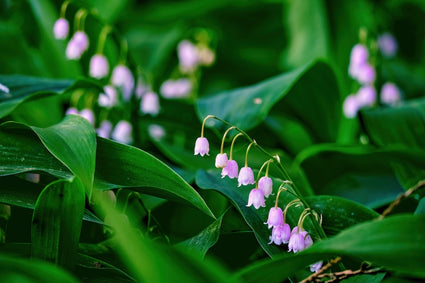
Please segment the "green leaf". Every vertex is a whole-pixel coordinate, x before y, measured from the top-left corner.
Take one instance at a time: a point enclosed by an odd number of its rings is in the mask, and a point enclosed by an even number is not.
[[[29,182],[16,176],[6,176],[0,178],[2,186],[0,197],[0,203],[4,203],[10,205],[32,209],[34,209],[37,199],[44,187],[40,184]],[[103,223],[98,217],[91,212],[85,208],[83,219],[84,220],[101,224]]]
[[[203,118],[210,114],[219,117],[244,130],[252,129],[266,119],[272,108],[278,112],[284,112],[300,122],[305,127],[309,129],[313,141],[327,142],[336,140],[338,127],[341,114],[341,107],[337,82],[332,70],[325,62],[318,61],[308,65],[269,79],[255,85],[219,93],[209,97],[199,99],[196,106],[199,117]],[[219,123],[212,119],[207,120],[207,126],[213,126]]]
[[[146,237],[142,237],[129,223],[127,215],[122,214],[101,200],[100,203],[102,212],[107,216],[108,222],[114,230],[114,247],[124,263],[126,264],[130,272],[138,282],[166,282],[176,280],[187,282],[227,282],[229,279],[229,275],[220,265],[210,261],[206,262],[202,261],[190,254],[180,253],[175,249],[171,247],[165,247],[154,242]]]
[[[311,196],[306,198],[307,201],[312,209],[313,209],[322,216],[324,230],[328,236],[334,235],[343,230],[353,225],[377,218],[379,214],[372,210],[355,202],[342,198],[334,196]]]
[[[412,100],[404,103],[398,106],[390,107],[382,107],[367,111],[361,112],[361,119],[365,130],[372,142],[380,147],[392,145],[400,145],[404,146],[408,149],[425,150],[425,143],[422,138],[425,133],[425,99],[420,99]],[[419,181],[425,179],[425,171],[422,167],[414,166],[408,162],[399,161],[391,163],[400,182],[406,190],[414,185]]]
[[[289,276],[308,265],[332,256],[343,256],[355,258],[364,261],[369,261],[376,265],[385,267],[390,270],[398,271],[421,278],[425,278],[425,271],[423,264],[425,257],[425,228],[423,224],[425,220],[425,216],[399,215],[378,221],[374,220],[356,225],[345,230],[333,237],[316,243],[311,247],[298,254],[283,254],[273,260],[266,260],[258,262],[241,270],[236,276],[249,282],[257,282],[261,280],[269,282],[282,282]]]
[[[208,215],[214,217],[212,213],[200,195],[180,176],[175,173],[172,169],[156,158],[148,153],[134,147],[116,143],[106,139],[98,138],[96,161],[96,182],[95,187],[101,189],[105,189],[121,187],[130,187],[135,191],[141,192],[168,199],[190,204],[199,209]]]
[[[425,197],[420,200],[418,205],[414,213],[416,215],[424,215],[425,213]]]
[[[370,146],[362,146],[358,145],[348,146],[343,146],[336,144],[322,144],[309,147],[298,154],[294,161],[294,166],[299,166],[303,168],[316,194],[336,195],[356,201],[373,208],[381,206],[393,200],[398,194],[403,191],[395,176],[390,163],[397,160],[404,161],[408,160],[413,163],[425,165],[421,157],[425,157],[424,152],[404,148],[397,146],[378,148]]]
[[[309,5],[305,5],[299,1],[285,1],[283,9],[284,13],[283,17],[284,25],[287,31],[288,37],[288,43],[284,58],[285,65],[291,67],[298,67],[318,58],[326,58],[329,53],[329,32],[327,12],[325,3],[321,0],[309,1]]]
[[[96,135],[92,126],[86,119],[76,115],[68,115],[61,123],[47,128],[43,128],[31,127],[38,136],[44,145],[49,151],[53,155],[70,169],[73,174],[81,179],[89,199],[90,198],[93,186],[96,157]]]
[[[68,283],[76,283],[79,281],[62,269],[58,267],[48,263],[40,261],[21,259],[5,255],[0,255],[0,281],[5,282],[28,282],[51,283],[61,282]]]
[[[32,248],[32,256],[38,258],[55,263],[68,269],[72,269],[75,263],[82,224],[85,202],[84,189],[78,178],[73,180],[75,181],[71,182],[63,180],[56,181],[47,186],[40,194],[34,209],[31,232]]]
[[[197,235],[191,238],[177,244],[175,246],[185,252],[199,254],[201,259],[203,259],[210,248],[216,244],[219,238],[221,229],[222,222],[223,218],[227,211],[227,209],[224,213],[211,224],[203,230]]]

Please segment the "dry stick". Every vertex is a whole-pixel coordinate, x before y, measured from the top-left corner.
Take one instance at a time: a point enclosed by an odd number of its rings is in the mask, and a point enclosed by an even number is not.
[[[396,200],[393,201],[385,210],[380,216],[379,219],[382,219],[390,213],[394,208],[396,206],[405,198],[406,198],[419,189],[425,186],[425,180],[421,180],[423,181],[420,181],[413,187],[408,190],[404,193],[399,195]]]
[[[313,282],[317,277],[318,279],[319,275],[328,269],[333,265],[341,261],[341,257],[337,257],[334,259],[332,259],[318,271],[315,273],[314,273],[305,279],[300,282],[300,283]]]
[[[344,271],[327,274],[322,274],[317,277],[317,282],[323,282],[322,279],[328,276],[332,278],[331,279],[324,282],[330,283],[331,282],[338,282],[343,279],[357,275],[362,274],[374,274],[382,271],[380,268],[365,270],[362,268],[359,269],[354,271],[350,270],[346,270]]]

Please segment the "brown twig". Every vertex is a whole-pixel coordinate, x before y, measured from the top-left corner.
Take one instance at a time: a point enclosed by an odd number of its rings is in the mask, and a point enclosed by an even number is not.
[[[380,216],[379,219],[382,219],[389,214],[390,214],[393,209],[405,198],[406,198],[419,189],[425,186],[425,180],[421,180],[423,181],[420,181],[414,186],[408,190],[404,193],[399,195],[385,210]]]
[[[321,273],[322,273],[328,269],[333,265],[341,261],[341,257],[337,257],[334,259],[332,259],[318,271],[315,273],[314,273],[305,279],[300,282],[301,283],[313,282],[315,279],[319,277]]]

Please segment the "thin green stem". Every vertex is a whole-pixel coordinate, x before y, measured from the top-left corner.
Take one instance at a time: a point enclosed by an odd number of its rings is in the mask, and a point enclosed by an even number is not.
[[[311,215],[311,211],[310,213],[311,208],[307,208],[301,213],[298,223],[298,230],[299,228],[302,232],[303,230],[303,224],[306,217],[306,216]]]
[[[238,133],[233,139],[231,144],[230,151],[229,160],[232,160],[232,156],[233,152],[234,143],[237,138],[238,137],[243,135],[242,133]]]
[[[66,16],[66,11],[69,4],[69,1],[65,1],[61,6],[60,15],[61,18],[65,18]]]
[[[256,142],[254,139],[249,145],[247,148],[245,158],[245,167],[249,166],[248,165],[248,161],[247,163],[248,159],[248,154],[250,149],[253,144],[256,144]]]
[[[121,47],[120,60],[120,64],[124,65],[126,64],[128,48],[128,44],[126,40],[124,39],[122,39],[121,42]]]
[[[79,30],[83,31],[84,29],[85,19],[87,15],[87,12],[83,7],[76,12],[75,19],[75,27],[76,31],[80,31]]]
[[[215,116],[209,115],[205,117],[202,124],[201,131],[201,137],[205,136],[204,135],[204,129],[206,121],[210,118],[212,118]]]
[[[226,136],[230,130],[234,129],[235,127],[233,126],[229,128],[228,128],[224,134],[222,140],[220,152],[220,154],[223,154],[224,144]]]
[[[302,204],[300,200],[299,199],[295,199],[291,201],[286,205],[286,206],[284,210],[283,215],[284,223],[286,223],[286,215],[287,211],[289,208],[290,207],[293,205],[297,204],[298,202],[298,205]]]
[[[256,182],[258,187],[258,182],[262,171],[267,164],[267,170],[270,163],[271,161],[272,163],[273,159],[270,159],[268,160],[265,162],[264,162],[259,171],[257,175]],[[267,171],[266,173],[266,178],[267,176]]]
[[[112,30],[111,26],[107,25],[105,26],[104,26],[99,36],[97,52],[98,54],[102,54],[103,52],[104,46],[108,35]]]

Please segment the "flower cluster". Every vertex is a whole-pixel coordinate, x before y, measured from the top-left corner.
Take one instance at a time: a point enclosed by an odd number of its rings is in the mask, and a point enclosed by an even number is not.
[[[187,39],[182,40],[177,47],[178,66],[177,69],[174,73],[174,77],[163,82],[160,88],[160,92],[163,97],[167,99],[176,99],[187,98],[196,91],[196,73],[202,66],[206,67],[212,65],[215,60],[215,54],[211,48],[210,50],[209,43],[210,39],[206,32],[201,32],[195,35],[197,39],[195,43]]]
[[[269,165],[275,160],[279,161],[278,157],[272,158],[264,162],[258,173],[257,178],[254,177],[253,171],[248,165],[248,154],[250,149],[253,145],[258,146],[255,140],[250,139],[245,133],[231,125],[225,132],[222,139],[220,153],[217,154],[215,160],[215,166],[223,171],[221,171],[222,178],[226,177],[238,179],[238,187],[255,184],[255,187],[250,191],[247,206],[252,206],[256,209],[262,207],[266,207],[265,200],[273,193],[273,181],[268,175],[269,169]],[[297,253],[309,247],[313,244],[312,236],[303,228],[303,224],[306,217],[312,213],[310,208],[305,209],[299,217],[298,225],[291,230],[290,226],[286,221],[286,215],[289,208],[294,205],[300,206],[303,203],[298,198],[291,201],[287,204],[284,211],[278,206],[278,202],[279,196],[282,191],[288,191],[286,186],[293,183],[290,181],[284,181],[278,190],[274,206],[270,208],[267,221],[268,228],[272,230],[269,240],[269,244],[283,245],[282,244],[288,245],[288,252],[292,252]],[[242,135],[248,138],[250,143],[246,150],[244,166],[239,170],[238,163],[232,158],[233,149],[236,139]],[[224,122],[224,121],[214,116],[210,115],[203,120],[201,131],[201,136],[197,138],[195,143],[194,154],[204,156],[209,154],[209,143],[206,137],[204,137],[204,129],[206,121],[210,118],[214,118]],[[229,156],[224,151],[224,144],[227,134],[234,129],[240,132],[233,137],[230,147]],[[318,262],[310,266],[310,270],[314,272],[318,271],[322,266],[322,262]],[[260,178],[263,168],[266,168],[265,175]]]
[[[377,75],[374,64],[376,61],[376,50],[374,40],[368,48],[365,31],[362,31],[361,36],[361,43],[356,44],[351,51],[348,72],[351,78],[353,78],[359,86],[356,93],[348,95],[343,104],[343,113],[348,118],[353,118],[357,116],[357,112],[362,108],[374,106],[377,100],[377,92],[375,87],[375,83]],[[397,43],[394,37],[389,33],[385,33],[377,37],[379,51],[385,59],[394,57],[397,51]],[[387,82],[382,85],[380,96],[380,103],[387,105],[393,105],[397,103],[401,100],[401,92],[394,83]]]

